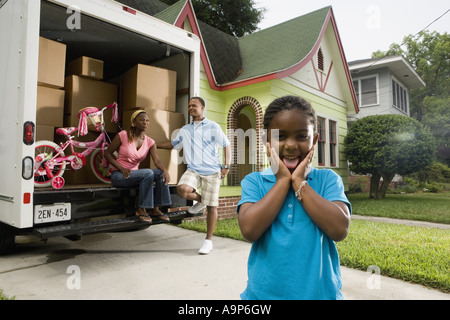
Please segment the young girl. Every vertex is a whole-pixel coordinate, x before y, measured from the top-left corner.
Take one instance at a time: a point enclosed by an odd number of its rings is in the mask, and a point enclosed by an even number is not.
[[[105,153],[105,157],[117,170],[113,171],[111,175],[111,183],[116,187],[126,188],[139,186],[139,195],[138,208],[136,214],[142,221],[151,223],[153,218],[158,218],[165,221],[170,221],[169,217],[159,210],[159,206],[166,206],[172,204],[168,184],[170,181],[170,176],[159,158],[155,141],[146,135],[145,132],[149,125],[149,118],[146,112],[142,110],[137,110],[131,117],[131,127],[127,130],[121,131],[113,140]],[[146,158],[149,151],[157,169],[138,169],[139,163]],[[146,211],[146,207],[152,209],[152,213],[149,216]],[[114,151],[118,151],[118,158],[113,157]]]
[[[318,140],[315,112],[309,103],[299,97],[287,96],[275,100],[268,106],[264,118],[264,127],[267,131],[267,152],[272,166],[263,172],[253,172],[242,180],[242,196],[237,208],[240,228],[244,237],[253,242],[248,262],[248,281],[246,290],[241,294],[242,299],[342,299],[339,258],[334,241],[344,240],[348,233],[350,221],[351,207],[344,193],[344,188],[341,178],[331,170],[326,169],[318,170],[311,166],[314,153],[314,146]]]

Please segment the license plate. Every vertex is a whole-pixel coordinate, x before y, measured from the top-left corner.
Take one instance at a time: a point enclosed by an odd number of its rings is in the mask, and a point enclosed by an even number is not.
[[[56,204],[44,205],[36,205],[34,209],[34,223],[37,224],[52,222],[71,220],[71,203],[58,203]]]

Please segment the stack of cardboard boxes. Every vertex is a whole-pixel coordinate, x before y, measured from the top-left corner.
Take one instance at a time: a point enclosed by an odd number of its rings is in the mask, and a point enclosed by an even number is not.
[[[46,39],[41,37],[39,43],[39,56],[38,79],[37,102],[36,127],[36,141],[43,140],[47,140],[54,141],[54,137],[55,127],[63,127],[64,103],[64,78],[66,59],[66,45]]]
[[[171,135],[185,124],[185,119],[184,115],[176,112],[176,72],[156,67],[139,64],[126,72],[121,78],[120,89],[120,107],[123,112],[123,128],[126,129],[131,126],[131,116],[136,110],[141,109],[146,111],[150,119],[150,124],[147,134],[158,143],[166,142],[175,137]],[[179,153],[175,150],[170,151],[166,150],[158,149],[158,154],[161,160],[167,169],[171,177],[171,184],[176,184],[186,169],[186,164],[179,164]],[[146,160],[141,163],[141,168],[156,168],[149,154]]]
[[[139,64],[134,67],[121,76],[119,85],[102,81],[103,77],[103,61],[87,57],[81,57],[66,64],[66,48],[64,44],[40,37],[36,132],[36,140],[47,140],[61,142],[66,140],[62,137],[55,136],[55,127],[77,127],[79,122],[78,113],[81,109],[91,106],[101,108],[117,101],[124,129],[129,128],[131,114],[138,109],[143,109],[148,113],[150,120],[150,127],[147,134],[158,143],[171,140],[173,131],[182,127],[185,123],[184,115],[175,112],[176,96],[176,72],[150,66]],[[172,178],[171,183],[177,183],[181,175],[186,169],[184,164],[178,164],[178,152],[158,149],[158,155],[168,170]],[[77,184],[98,183],[88,165],[77,171],[67,170],[64,176],[67,184]],[[105,127],[112,139],[118,131],[116,124],[111,123],[112,109],[105,111],[104,117]],[[94,141],[98,136],[98,132],[89,132],[87,136],[75,138],[80,141]],[[155,168],[154,164],[149,155],[146,160],[141,163],[141,168]],[[69,147],[65,153],[71,153]],[[75,149],[78,153],[84,151]]]
[[[74,127],[78,126],[79,122],[78,114],[81,109],[88,107],[96,107],[100,109],[106,106],[118,101],[118,85],[101,81],[103,78],[103,61],[87,57],[81,57],[67,64],[67,71],[65,81],[65,89],[66,93],[65,106],[65,126]],[[111,122],[112,113],[112,109],[104,111],[104,119],[106,132],[113,133],[117,132],[117,125]]]
[[[103,61],[84,56],[67,63],[65,83],[64,125],[65,127],[77,127],[79,124],[79,111],[87,107],[95,107],[100,109],[118,100],[118,85],[102,81],[103,77],[103,69],[104,65]],[[92,173],[90,166],[87,165],[79,170],[67,172],[64,176],[68,184],[83,184],[98,183],[98,181]],[[112,112],[112,108],[104,112],[104,119],[105,128],[111,137],[118,131],[117,125],[111,122]],[[75,137],[79,141],[93,141],[98,137],[99,133],[90,131],[86,136]],[[82,153],[85,149],[75,150]],[[86,159],[89,164],[90,156]],[[94,129],[90,125],[89,129]]]

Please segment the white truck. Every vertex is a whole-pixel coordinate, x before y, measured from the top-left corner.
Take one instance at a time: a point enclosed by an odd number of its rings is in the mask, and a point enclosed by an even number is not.
[[[0,0],[0,206],[0,251],[6,253],[14,246],[15,235],[30,234],[42,239],[58,236],[76,237],[82,234],[147,227],[145,223],[123,215],[134,211],[138,189],[120,189],[105,185],[95,185],[79,188],[64,188],[60,190],[35,188],[33,176],[35,149],[35,136],[39,38],[42,37],[67,44],[67,56],[87,56],[111,62],[105,70],[111,78],[136,64],[162,61],[170,69],[177,71],[178,82],[184,83],[177,97],[177,112],[187,114],[187,102],[190,96],[198,96],[200,84],[200,39],[193,34],[111,0]],[[173,207],[185,207],[190,204],[176,195],[175,187],[171,186]],[[188,214],[184,211],[169,213],[173,222],[181,221]],[[48,220],[36,219],[35,215],[42,214],[42,207]],[[58,215],[59,208],[70,208],[62,215]],[[177,56],[182,58],[168,59]]]

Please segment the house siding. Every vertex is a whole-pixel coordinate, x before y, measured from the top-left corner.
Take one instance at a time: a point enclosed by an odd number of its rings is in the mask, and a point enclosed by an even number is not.
[[[353,80],[355,81],[362,78],[367,78],[373,76],[377,76],[378,96],[378,103],[374,105],[368,106],[360,106],[360,113],[355,117],[358,119],[371,115],[394,114],[404,115],[409,116],[409,112],[406,113],[397,108],[393,106],[392,83],[393,79],[405,88],[405,85],[393,75],[389,68],[386,67],[375,70],[353,74]],[[409,90],[406,90],[408,94],[407,97],[409,101]]]
[[[317,152],[313,161],[315,168],[330,168],[341,176],[347,189],[348,189],[348,168],[346,159],[344,153],[343,141],[347,133],[347,108],[341,104],[336,103],[297,87],[288,82],[279,79],[277,80],[272,80],[229,90],[223,92],[212,90],[206,80],[201,80],[201,88],[200,95],[205,99],[207,106],[207,117],[221,125],[222,129],[226,132],[227,124],[227,116],[233,103],[244,96],[250,96],[257,100],[260,104],[264,111],[267,107],[274,99],[287,95],[295,95],[300,96],[310,102],[318,114],[322,115],[326,118],[337,122],[338,129],[338,159],[339,161],[335,167],[325,166],[318,166],[317,157]],[[269,165],[265,156],[264,165]]]

